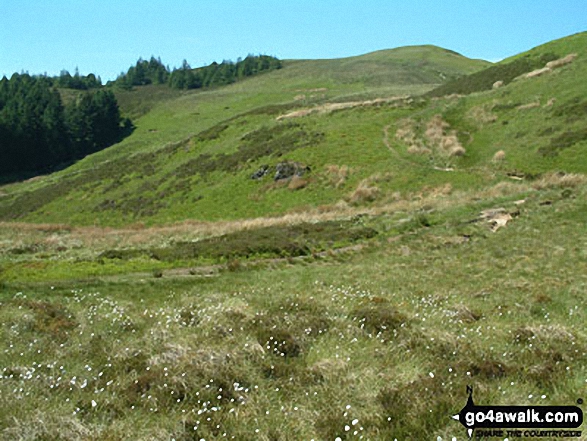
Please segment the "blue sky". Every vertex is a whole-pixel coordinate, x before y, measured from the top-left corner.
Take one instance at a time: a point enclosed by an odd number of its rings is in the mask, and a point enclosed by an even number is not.
[[[469,57],[496,61],[554,39],[587,30],[587,0],[581,0],[316,0],[99,0],[0,0],[0,76],[23,71],[56,75],[63,69],[73,72],[77,66],[82,74],[93,72],[104,80],[113,79],[141,57],[160,56],[166,65],[179,66],[184,58],[194,67],[225,59],[235,60],[250,53],[274,55],[282,59],[301,58],[334,58],[357,55],[377,50],[417,44],[433,44],[457,51]]]

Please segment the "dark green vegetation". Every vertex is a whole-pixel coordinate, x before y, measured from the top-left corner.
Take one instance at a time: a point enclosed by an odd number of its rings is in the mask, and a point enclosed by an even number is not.
[[[465,439],[466,431],[449,417],[464,407],[467,385],[474,386],[476,403],[502,405],[574,405],[587,385],[586,285],[587,139],[587,34],[582,33],[544,45],[492,66],[431,46],[403,48],[339,60],[284,61],[281,68],[222,87],[182,91],[156,83],[115,91],[123,115],[135,118],[136,130],[125,140],[52,175],[0,187],[0,360],[0,439],[185,440],[355,440]]]
[[[73,76],[66,70],[63,70],[58,77],[51,79],[53,80],[53,84],[60,88],[64,89],[85,90],[99,88],[102,86],[102,82],[99,76],[91,73],[85,76],[79,74],[77,68]]]
[[[10,79],[4,78],[0,81],[0,150],[3,160],[0,166],[0,182],[14,180],[22,177],[50,171],[114,144],[130,134],[134,128],[129,118],[122,120],[116,99],[111,89],[81,94],[71,94],[72,90],[86,91],[92,89],[102,89],[101,79],[93,74],[82,76],[77,70],[73,76],[67,71],[63,71],[58,77],[36,76],[14,74]],[[141,59],[114,82],[108,84],[127,89],[138,86],[167,84],[174,89],[193,89],[226,85],[261,72],[282,68],[281,61],[273,57],[250,55],[243,60],[239,59],[236,63],[227,61],[192,70],[185,60],[181,68],[171,71],[153,56],[149,62]]]
[[[46,172],[60,165],[71,162],[109,146],[119,141],[133,130],[130,121],[122,121],[115,95],[109,90],[100,90],[89,93],[82,93],[64,107],[60,94],[53,86],[53,81],[48,78],[14,74],[10,80],[3,78],[0,82],[0,152],[2,159],[0,166],[0,180],[28,173]]]
[[[505,86],[516,78],[522,75],[545,66],[545,64],[558,58],[556,54],[550,53],[546,53],[536,57],[526,56],[516,59],[510,62],[492,66],[479,72],[452,80],[433,90],[427,93],[426,96],[431,97],[439,97],[454,94],[458,94],[467,95],[476,92],[491,90],[495,83],[501,81]]]
[[[149,61],[139,59],[135,66],[131,66],[126,74],[121,75],[113,84],[128,89],[137,86],[167,84],[172,88],[181,89],[195,89],[227,85],[241,79],[255,75],[259,73],[282,68],[282,62],[274,57],[263,55],[255,56],[249,55],[244,60],[240,59],[236,62],[226,61],[220,63],[214,62],[208,66],[192,69],[185,59],[180,68],[171,70],[163,64],[160,58],[156,59],[152,56]]]
[[[314,224],[307,223],[291,226],[274,226],[240,231],[216,237],[201,240],[194,242],[180,242],[164,248],[156,248],[145,250],[108,250],[100,254],[97,258],[118,259],[128,259],[143,256],[160,261],[170,262],[179,261],[205,260],[210,259],[215,262],[220,262],[236,258],[294,257],[305,256],[326,250],[339,248],[358,241],[374,237],[378,233],[373,228],[356,226],[352,221],[331,221]]]

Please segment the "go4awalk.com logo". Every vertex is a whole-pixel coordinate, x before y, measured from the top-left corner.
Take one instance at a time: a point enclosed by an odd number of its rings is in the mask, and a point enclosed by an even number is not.
[[[476,437],[541,438],[572,438],[581,436],[580,428],[583,422],[583,413],[580,407],[574,406],[479,406],[474,403],[472,395],[472,387],[467,386],[468,399],[466,404],[460,412],[452,417],[460,422],[467,430],[470,439],[474,432]],[[578,400],[578,404],[582,404],[582,400]]]

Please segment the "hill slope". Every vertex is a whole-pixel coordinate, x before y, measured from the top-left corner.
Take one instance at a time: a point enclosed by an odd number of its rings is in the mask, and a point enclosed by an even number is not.
[[[247,203],[260,187],[246,178],[271,156],[282,154],[276,146],[291,143],[284,150],[300,150],[298,144],[307,146],[329,140],[330,147],[322,147],[324,157],[310,166],[322,168],[331,147],[340,150],[336,138],[322,135],[332,129],[323,121],[307,123],[278,124],[274,118],[285,111],[331,102],[418,93],[430,89],[445,79],[484,67],[486,62],[470,60],[446,50],[425,46],[398,49],[338,60],[288,61],[283,69],[219,89],[186,93],[168,92],[157,86],[140,88],[130,92],[118,92],[123,112],[136,115],[147,112],[135,122],[137,129],[133,135],[120,144],[83,160],[63,172],[28,183],[7,187],[2,192],[11,194],[0,199],[2,218],[35,219],[81,223],[119,224],[150,218],[156,222],[193,218],[213,219],[251,216],[280,212],[298,205],[300,201],[274,207],[279,192],[269,191],[270,200],[260,204]],[[220,174],[202,174],[190,169],[201,155],[231,154],[242,147],[241,157],[230,170],[219,170]],[[259,143],[261,138],[273,139],[273,145],[264,147],[272,151],[251,153],[244,136],[254,132],[250,142]],[[340,197],[341,191],[316,192],[308,203],[325,203]],[[226,213],[226,200],[241,202]],[[76,209],[72,212],[72,200],[76,201]],[[333,121],[333,128],[338,127],[339,121]],[[198,200],[206,207],[196,207]]]
[[[275,87],[269,75],[214,91],[173,96],[159,90],[132,139],[84,160],[61,173],[2,188],[1,215],[40,222],[0,222],[0,439],[190,440],[197,439],[279,440],[336,439],[464,439],[467,431],[450,417],[461,409],[473,384],[476,401],[496,405],[575,405],[587,381],[587,336],[585,322],[587,177],[585,171],[586,33],[535,49],[535,58],[555,54],[554,66],[495,89],[476,91],[464,96],[376,99],[376,89],[333,82],[328,90]],[[274,182],[278,162],[295,161],[304,175]],[[139,110],[138,100],[157,89],[145,89],[125,98]],[[143,221],[162,225],[85,226],[95,220],[107,225]],[[476,85],[479,73],[461,79]],[[492,65],[480,78],[499,73]],[[418,86],[424,93],[435,86]]]
[[[415,195],[427,189],[448,186],[454,190],[469,190],[499,183],[513,176],[531,178],[548,171],[585,172],[587,166],[583,152],[587,135],[584,120],[586,97],[582,80],[585,76],[587,34],[583,33],[542,46],[516,58],[533,60],[525,69],[541,68],[545,62],[570,57],[568,61],[529,76],[523,69],[517,79],[500,88],[474,93],[466,97],[428,98],[408,98],[404,93],[430,90],[438,77],[472,72],[483,65],[442,49],[428,46],[396,49],[340,60],[290,61],[283,69],[220,89],[183,94],[152,103],[153,108],[137,121],[138,130],[122,143],[90,157],[64,171],[35,181],[6,187],[0,202],[0,218],[84,224],[120,225],[139,221],[158,224],[190,219],[213,220],[273,216],[293,211],[334,210],[343,206],[369,206]],[[462,78],[460,83],[485,75],[495,79],[503,65],[508,73],[513,59]],[[303,177],[273,181],[277,167],[305,170]],[[129,106],[154,90],[145,87],[127,99]],[[261,179],[251,179],[252,174],[267,172]]]

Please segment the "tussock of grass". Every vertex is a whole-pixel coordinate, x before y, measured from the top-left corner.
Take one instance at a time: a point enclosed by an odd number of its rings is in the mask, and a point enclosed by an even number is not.
[[[534,101],[536,102],[533,102],[516,107],[517,110],[525,110],[532,109],[540,107],[540,102],[538,101]]]
[[[372,184],[372,179],[366,179],[361,181],[357,187],[352,193],[348,195],[348,201],[350,204],[357,205],[372,202],[376,199],[380,192],[380,188]]]
[[[358,322],[359,326],[369,332],[376,334],[388,331],[392,331],[407,325],[407,317],[390,304],[384,299],[380,299],[374,298],[353,310],[351,314],[352,318]]]
[[[537,190],[540,190],[554,188],[574,188],[584,184],[587,182],[587,178],[585,175],[579,174],[555,172],[549,172],[532,183],[532,187]]]
[[[562,58],[548,62],[546,65],[546,67],[553,69],[572,63],[577,57],[577,53],[572,53]]]
[[[467,119],[471,121],[479,127],[482,127],[488,124],[494,123],[498,120],[498,116],[491,111],[495,110],[496,105],[491,106],[484,105],[472,107],[466,114]]]
[[[62,339],[66,338],[69,333],[78,326],[76,319],[72,315],[65,307],[51,303],[42,301],[35,301],[23,300],[18,302],[19,306],[29,308],[34,314],[34,321],[32,325],[32,330],[41,334],[48,334],[51,338]]]
[[[326,165],[326,174],[329,185],[339,188],[344,185],[350,174],[351,170],[348,166],[344,165],[341,166],[337,165]]]
[[[506,158],[506,154],[504,150],[500,150],[496,152],[493,157],[493,162],[498,162],[496,163],[503,162]]]

